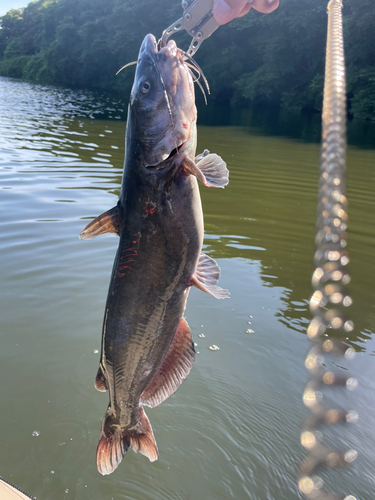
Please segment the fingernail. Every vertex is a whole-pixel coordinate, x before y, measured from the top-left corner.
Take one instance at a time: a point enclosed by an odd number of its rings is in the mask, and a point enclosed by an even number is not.
[[[213,10],[213,14],[215,18],[219,23],[223,24],[230,21],[231,19],[231,9],[227,3],[223,0],[217,0],[214,6]]]

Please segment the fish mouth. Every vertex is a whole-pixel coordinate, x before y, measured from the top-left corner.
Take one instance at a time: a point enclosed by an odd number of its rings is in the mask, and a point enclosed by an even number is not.
[[[150,65],[156,73],[155,78],[159,83],[157,89],[160,95],[159,99],[163,106],[162,113],[151,124],[152,133],[146,133],[151,137],[146,142],[142,160],[143,166],[150,172],[165,169],[180,161],[181,153],[189,147],[193,124],[196,120],[196,111],[194,97],[194,85],[191,76],[182,56],[183,52],[178,48],[174,40],[169,40],[166,45],[158,50],[158,45],[154,36],[150,34],[145,37],[142,44],[138,60]],[[157,134],[153,131],[157,128],[154,122],[160,119],[161,131]],[[158,139],[157,144],[151,147],[157,135]],[[161,101],[163,96],[165,100],[164,105]]]
[[[150,171],[155,171],[164,169],[170,166],[173,161],[176,160],[179,155],[183,152],[188,141],[189,140],[186,140],[177,147],[173,149],[167,158],[166,158],[161,162],[155,165],[146,165],[145,168]]]
[[[156,38],[152,34],[148,34],[144,39],[141,46],[139,56],[139,58],[146,56],[150,57],[152,59],[154,55],[158,53],[158,50]]]

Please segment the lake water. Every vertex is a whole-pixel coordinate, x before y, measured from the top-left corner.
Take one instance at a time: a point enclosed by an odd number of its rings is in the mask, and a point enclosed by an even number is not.
[[[205,251],[219,261],[222,271],[220,285],[231,290],[231,300],[219,301],[193,288],[185,312],[199,353],[192,371],[177,393],[162,405],[148,412],[161,457],[153,463],[129,450],[116,472],[104,478],[96,471],[95,452],[108,395],[96,392],[93,384],[98,365],[104,305],[118,238],[108,234],[91,241],[78,240],[78,234],[90,219],[115,205],[119,194],[124,152],[125,108],[121,100],[93,93],[38,85],[0,78],[0,374],[0,475],[41,500],[168,500],[291,500],[302,498],[296,487],[296,470],[305,453],[299,442],[302,421],[308,413],[302,403],[302,392],[309,377],[303,362],[311,344],[306,335],[314,245],[319,149],[316,119],[236,112],[229,121],[225,112],[210,107],[201,113],[206,126],[200,125],[198,152],[206,148],[224,157],[230,171],[230,185],[224,190],[201,188],[205,225]],[[372,500],[375,483],[375,336],[375,256],[375,141],[374,128],[367,124],[351,124],[348,157],[349,239],[352,305],[351,314],[356,326],[348,340],[358,352],[353,361],[336,360],[338,371],[348,371],[360,381],[357,391],[332,390],[331,399],[359,412],[358,424],[332,427],[326,438],[333,447],[358,450],[358,458],[348,469],[335,469],[322,475],[328,490],[354,495],[358,500]],[[215,343],[217,352],[208,348]]]

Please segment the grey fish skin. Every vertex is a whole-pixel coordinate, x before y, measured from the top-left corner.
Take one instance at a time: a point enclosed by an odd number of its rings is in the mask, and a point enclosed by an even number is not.
[[[89,239],[104,232],[115,232],[121,235],[111,277],[103,325],[101,361],[95,383],[97,390],[109,390],[109,405],[103,420],[97,451],[97,466],[100,474],[109,474],[115,470],[129,447],[145,455],[153,462],[159,456],[151,427],[142,405],[156,406],[173,394],[188,374],[194,362],[194,347],[189,328],[183,316],[189,288],[193,285],[219,298],[225,298],[228,294],[215,285],[219,276],[219,268],[208,256],[200,257],[203,240],[203,216],[196,176],[208,185],[223,187],[227,182],[227,170],[224,162],[215,155],[202,155],[194,161],[196,145],[196,113],[193,81],[181,53],[172,40],[158,53],[155,37],[148,35],[142,43],[128,111],[124,173],[119,201],[116,207],[92,222],[81,232],[81,237]]]

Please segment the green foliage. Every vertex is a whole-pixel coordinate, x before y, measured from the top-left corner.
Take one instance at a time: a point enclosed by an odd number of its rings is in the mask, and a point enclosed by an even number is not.
[[[8,13],[1,18],[2,22],[2,37],[7,39],[20,36],[23,30],[23,19],[22,10],[18,9],[11,9]]]
[[[349,95],[350,110],[351,114],[359,118],[366,118],[370,117],[375,120],[375,65],[364,69],[352,68],[350,86],[351,91]]]
[[[27,62],[23,68],[22,77],[26,79],[48,83],[52,83],[56,82],[55,74],[52,68],[48,64],[48,60],[44,52],[39,53],[27,58]]]
[[[22,10],[13,9],[1,18],[0,43],[0,74],[53,83],[73,84],[78,86],[121,90],[126,96],[129,92],[134,72],[130,69],[115,76],[116,71],[126,63],[136,59],[142,39],[149,31],[159,37],[164,29],[181,15],[180,1],[175,0],[36,0]],[[327,23],[326,1],[313,3],[309,0],[284,0],[276,11],[268,16],[252,10],[248,15],[220,28],[202,46],[197,55],[197,60],[210,82],[212,99],[237,105],[259,104],[277,106],[297,111],[302,109],[321,110]],[[375,107],[375,22],[375,5],[373,0],[345,0],[344,15],[348,84],[348,101],[351,115],[373,119]],[[189,37],[179,34],[175,39],[181,47],[188,47]]]
[[[12,37],[8,42],[5,48],[4,53],[4,58],[7,59],[15,58],[23,54],[22,47],[22,38],[20,37]]]
[[[19,56],[9,59],[5,59],[0,60],[0,75],[16,78],[23,78],[23,74],[25,66],[28,62],[29,58],[23,55],[24,56]]]

